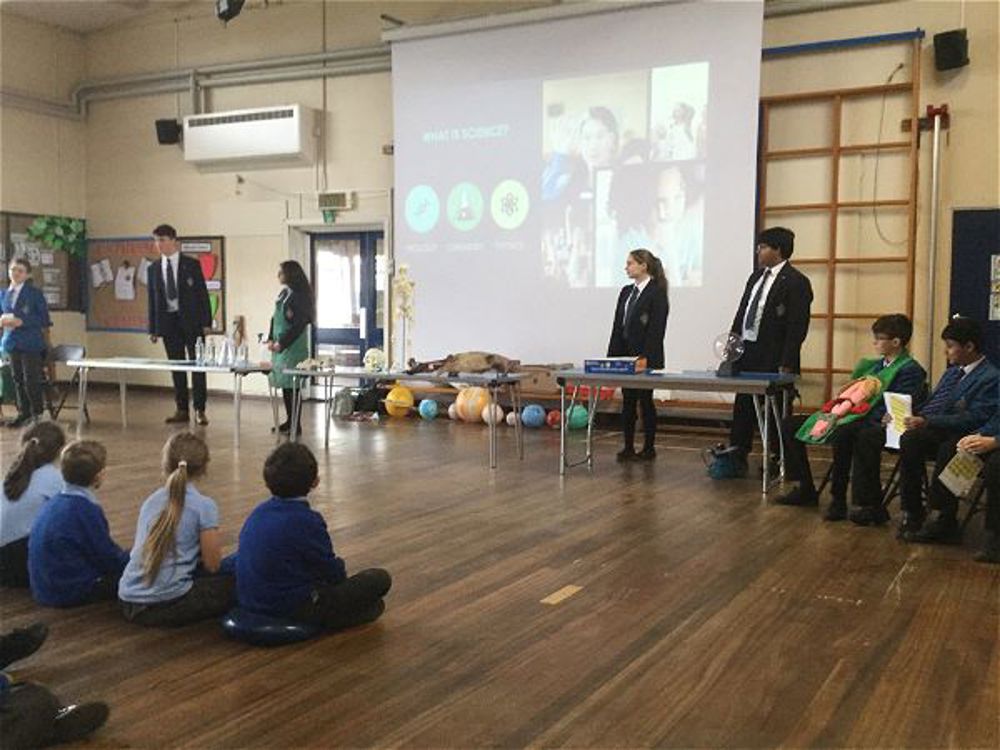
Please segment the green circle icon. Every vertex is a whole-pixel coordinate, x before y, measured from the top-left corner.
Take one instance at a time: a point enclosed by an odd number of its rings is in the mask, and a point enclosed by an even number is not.
[[[417,185],[409,191],[405,203],[405,213],[406,221],[413,231],[423,234],[429,232],[438,222],[440,211],[440,203],[436,192],[429,185]]]
[[[513,179],[507,179],[498,184],[492,193],[491,202],[491,213],[494,221],[501,229],[512,230],[518,228],[523,223],[527,216],[530,202],[527,190],[521,182]]]
[[[482,218],[484,210],[484,200],[481,192],[473,183],[467,182],[458,183],[451,191],[447,203],[447,214],[449,222],[459,231],[469,231],[478,226]]]

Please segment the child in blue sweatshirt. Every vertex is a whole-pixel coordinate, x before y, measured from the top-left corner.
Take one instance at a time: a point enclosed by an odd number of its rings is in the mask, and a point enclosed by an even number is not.
[[[318,484],[318,464],[309,449],[299,443],[285,443],[275,449],[266,460],[263,473],[266,484],[273,496],[255,508],[244,524],[240,534],[235,566],[239,606],[247,611],[314,624],[332,630],[368,623],[378,618],[384,610],[383,598],[392,586],[388,571],[368,568],[348,578],[343,560],[335,555],[325,521],[321,515],[310,508],[307,496]]]
[[[72,442],[64,448],[61,457],[61,472],[66,484],[65,489],[44,504],[32,527],[29,537],[28,564],[31,592],[38,604],[56,607],[70,607],[117,597],[118,582],[128,560],[128,552],[119,547],[110,537],[108,523],[94,493],[102,484],[106,463],[106,448],[99,442],[85,440]]]

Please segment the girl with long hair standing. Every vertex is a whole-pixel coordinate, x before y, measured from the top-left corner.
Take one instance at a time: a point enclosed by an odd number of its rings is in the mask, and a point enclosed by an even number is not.
[[[219,574],[222,559],[218,509],[215,502],[198,491],[191,481],[205,475],[209,461],[209,450],[203,439],[189,432],[180,432],[170,438],[163,448],[162,467],[167,477],[165,485],[157,490],[143,503],[137,524],[135,539],[128,563],[119,583],[118,594],[126,620],[149,626],[178,626],[222,615],[235,603],[235,583],[231,575]]]
[[[646,358],[647,368],[651,370],[664,368],[664,338],[669,311],[668,286],[661,261],[652,253],[645,249],[635,249],[627,255],[625,270],[631,281],[620,290],[608,350],[608,356],[640,356]],[[616,455],[619,461],[649,461],[655,458],[656,411],[651,389],[622,389],[624,448]],[[642,412],[644,433],[644,446],[640,453],[635,453],[634,444],[637,405]]]
[[[291,376],[285,375],[285,370],[292,369],[309,356],[309,345],[307,326],[315,320],[315,303],[312,289],[304,270],[298,262],[290,260],[280,263],[278,279],[282,287],[275,302],[267,344],[272,354],[272,369],[269,377],[272,387],[281,389],[288,419],[277,428],[283,433],[290,433],[293,408],[292,400],[293,388]],[[296,434],[301,434],[301,425],[296,425]]]
[[[28,539],[32,524],[45,501],[62,491],[64,481],[57,465],[59,454],[66,442],[66,435],[58,424],[44,420],[24,431],[21,437],[22,449],[9,466],[0,489],[0,585],[14,587],[27,588],[29,584],[27,563],[28,551]]]

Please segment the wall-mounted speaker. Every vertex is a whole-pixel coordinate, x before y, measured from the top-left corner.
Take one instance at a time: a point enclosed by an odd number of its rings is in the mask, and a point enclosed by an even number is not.
[[[944,71],[959,68],[969,64],[967,30],[963,28],[935,34],[933,38],[935,59],[935,66],[938,71]]]
[[[180,123],[174,119],[159,119],[155,121],[157,139],[160,145],[166,145],[176,144],[180,142],[182,129]]]

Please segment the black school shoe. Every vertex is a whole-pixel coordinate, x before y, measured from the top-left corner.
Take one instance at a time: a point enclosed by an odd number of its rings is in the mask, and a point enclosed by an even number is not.
[[[854,524],[862,526],[871,526],[882,525],[888,522],[890,518],[888,511],[879,504],[874,506],[864,506],[856,508],[850,512],[849,517]]]
[[[909,542],[928,544],[960,544],[962,534],[956,518],[952,516],[943,516],[939,515],[925,524],[922,528],[914,532],[906,534],[903,538]]]
[[[616,462],[623,463],[630,462],[636,460],[637,455],[633,448],[624,448],[616,454]]]
[[[805,489],[800,485],[787,493],[777,498],[775,502],[780,505],[806,507],[818,506],[818,494],[815,489],[811,490]]]
[[[74,742],[84,739],[98,729],[107,721],[110,711],[108,706],[101,702],[93,702],[83,704],[66,706],[60,709],[55,718],[53,726],[54,743],[65,743]]]
[[[18,628],[3,636],[5,657],[0,663],[0,669],[6,668],[10,664],[25,658],[29,656],[39,649],[46,639],[48,634],[48,627],[43,623],[36,623],[26,628]]]
[[[904,512],[902,518],[897,534],[897,539],[908,540],[909,536],[914,534],[920,530],[923,526],[925,518],[924,513],[916,514]]]
[[[653,461],[656,457],[656,452],[654,447],[646,447],[636,454],[632,460],[642,462],[648,462]]]

